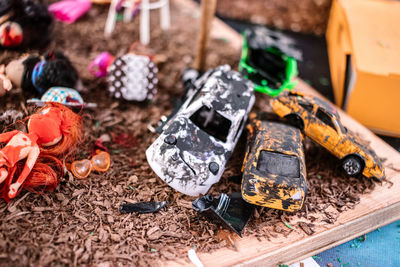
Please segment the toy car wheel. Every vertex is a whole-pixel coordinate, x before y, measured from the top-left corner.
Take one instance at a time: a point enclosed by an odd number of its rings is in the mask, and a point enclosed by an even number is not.
[[[343,161],[342,166],[346,173],[351,176],[355,176],[359,175],[362,171],[363,167],[363,163],[361,159],[359,157],[355,156],[347,156]]]
[[[296,114],[290,114],[286,116],[285,115],[285,119],[287,123],[302,130],[304,129],[304,123],[302,119]]]

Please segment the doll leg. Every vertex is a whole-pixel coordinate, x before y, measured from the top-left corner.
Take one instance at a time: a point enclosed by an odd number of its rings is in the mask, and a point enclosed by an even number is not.
[[[19,133],[19,131],[15,130],[14,131],[3,133],[0,134],[0,143],[6,142],[10,141],[13,136]]]
[[[40,150],[38,146],[34,146],[28,155],[26,163],[22,172],[16,182],[10,185],[10,190],[8,194],[9,198],[14,198],[16,195],[20,187],[30,173],[32,169],[35,164],[38,157],[40,153]]]
[[[8,175],[8,171],[4,168],[0,168],[0,184],[6,179]]]
[[[6,168],[4,168],[5,164],[6,164],[6,160],[4,159],[3,155],[0,150],[0,184],[7,178],[8,174],[8,172]]]

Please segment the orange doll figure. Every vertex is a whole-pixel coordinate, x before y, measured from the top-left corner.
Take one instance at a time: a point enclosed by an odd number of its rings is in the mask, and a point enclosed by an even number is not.
[[[0,151],[0,186],[9,185],[8,198],[14,198],[19,192],[26,179],[29,179],[31,172],[34,168],[37,161],[41,156],[60,156],[69,152],[76,147],[76,144],[80,141],[82,133],[82,128],[81,117],[62,105],[55,103],[51,103],[41,109],[36,113],[29,117],[28,126],[28,133],[18,131],[14,131],[0,134],[0,143],[7,143]],[[15,182],[13,175],[18,162],[26,159],[26,163]],[[41,175],[36,172],[35,179],[40,179]],[[47,173],[43,173],[42,179],[46,180]],[[36,185],[41,182],[35,181]]]

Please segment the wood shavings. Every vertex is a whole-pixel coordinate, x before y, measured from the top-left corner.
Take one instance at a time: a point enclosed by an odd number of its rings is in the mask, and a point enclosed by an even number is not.
[[[172,108],[171,99],[180,97],[183,92],[180,76],[181,72],[187,65],[182,58],[193,58],[195,39],[192,34],[197,30],[190,13],[183,13],[171,2],[171,11],[176,22],[167,33],[161,31],[157,20],[152,20],[152,49],[168,58],[160,68],[159,79],[160,90],[151,103],[134,104],[115,101],[108,96],[105,82],[92,78],[86,69],[91,60],[102,51],[108,51],[116,55],[126,53],[131,43],[139,38],[139,20],[116,27],[112,37],[119,42],[107,42],[102,38],[107,11],[106,7],[93,7],[84,20],[72,25],[56,24],[54,38],[49,48],[56,48],[64,51],[77,67],[84,84],[89,90],[81,95],[89,102],[97,102],[99,107],[92,111],[85,111],[85,135],[86,139],[75,158],[86,158],[94,142],[101,136],[106,138],[104,144],[112,154],[112,165],[107,173],[92,173],[87,180],[79,181],[67,175],[56,190],[43,195],[22,192],[21,198],[8,204],[0,201],[0,210],[3,215],[0,219],[0,265],[81,265],[114,266],[133,264],[140,266],[159,265],[160,261],[186,259],[187,250],[195,245],[197,252],[208,252],[224,247],[234,248],[235,239],[221,238],[223,232],[215,225],[198,216],[191,206],[193,199],[176,192],[160,180],[149,167],[144,153],[156,136],[147,130],[147,123],[157,121],[163,113],[168,115]],[[293,233],[283,222],[287,223],[297,230],[311,235],[313,227],[322,223],[334,223],[342,211],[353,208],[357,205],[361,194],[371,192],[375,186],[375,182],[365,178],[346,177],[338,166],[338,160],[306,139],[306,156],[309,190],[304,207],[300,212],[293,214],[265,208],[257,208],[257,212],[243,232],[243,236],[265,239]],[[229,182],[228,177],[240,175],[244,152],[245,136],[242,136],[219,183],[212,187],[209,193],[214,194],[236,192],[240,191],[240,184]],[[171,205],[155,214],[120,214],[118,210],[121,202],[160,201],[168,200]],[[210,40],[210,48],[214,55],[208,63],[210,67],[226,63],[237,67],[238,56],[226,43],[216,40]],[[131,133],[138,141],[135,147],[125,147],[107,140],[113,133]],[[18,104],[31,96],[19,94],[9,94],[0,99],[0,104],[4,109],[23,108]],[[1,61],[5,63],[20,56],[16,51],[8,51],[0,55]],[[255,111],[266,109],[269,99],[263,95],[257,99]],[[28,111],[34,110],[28,106]]]

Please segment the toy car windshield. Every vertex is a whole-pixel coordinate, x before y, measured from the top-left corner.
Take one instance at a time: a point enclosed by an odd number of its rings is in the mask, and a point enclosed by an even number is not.
[[[191,116],[190,119],[196,126],[210,135],[221,141],[226,142],[230,127],[231,127],[231,121],[213,109],[206,106],[203,106]]]
[[[292,90],[296,83],[293,80],[298,73],[296,60],[301,60],[301,53],[294,48],[294,42],[286,36],[280,33],[257,27],[252,30],[246,30],[244,33],[245,40],[242,49],[241,59],[239,65],[239,69],[244,76],[255,84],[254,88],[256,91],[268,94],[271,96],[278,96],[284,89]]]
[[[292,155],[287,155],[277,152],[261,150],[260,153],[256,169],[267,175],[269,174],[291,178],[300,178],[300,170],[299,161],[297,157]]]

